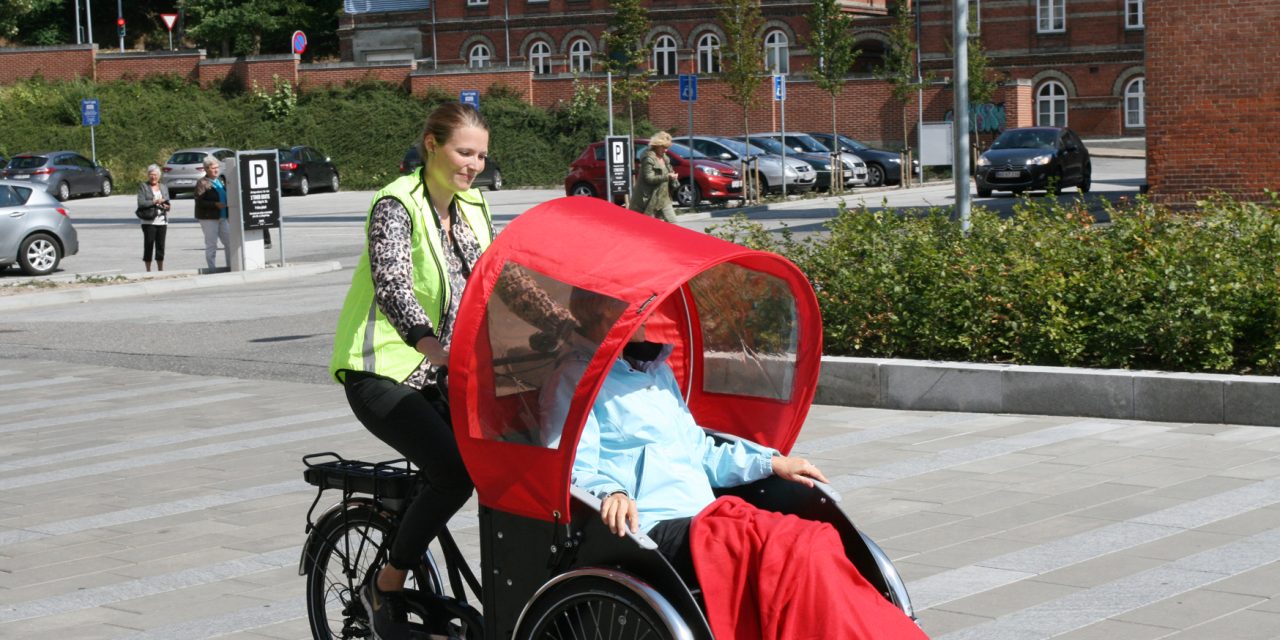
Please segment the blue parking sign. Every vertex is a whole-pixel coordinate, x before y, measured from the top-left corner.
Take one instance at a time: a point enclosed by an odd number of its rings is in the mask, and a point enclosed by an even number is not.
[[[480,93],[476,90],[464,90],[460,92],[460,102],[470,105],[478,111],[480,110]]]
[[[774,84],[774,101],[782,101],[786,99],[786,80],[784,75],[773,75]]]
[[[685,102],[697,102],[697,76],[690,74],[682,74],[678,76],[679,80],[679,91],[680,101]]]
[[[94,98],[81,100],[82,126],[89,126],[91,127],[100,125],[100,107],[98,99]]]

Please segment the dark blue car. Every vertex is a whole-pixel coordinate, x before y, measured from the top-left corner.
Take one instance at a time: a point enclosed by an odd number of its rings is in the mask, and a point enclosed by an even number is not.
[[[1056,127],[1029,127],[1005,130],[979,158],[976,165],[975,177],[978,197],[990,197],[993,191],[1007,191],[1017,194],[1027,190],[1058,189],[1074,186],[1080,193],[1087,193],[1091,186],[1091,161],[1087,150],[1078,135],[1069,129]]]

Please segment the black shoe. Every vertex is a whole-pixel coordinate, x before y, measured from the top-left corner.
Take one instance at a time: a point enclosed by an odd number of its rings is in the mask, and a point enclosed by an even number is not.
[[[409,640],[411,636],[407,619],[406,608],[403,594],[398,592],[384,592],[377,589],[372,580],[360,590],[360,598],[368,615],[374,640]]]
[[[272,247],[272,243],[268,242],[266,242],[264,246],[265,249],[271,249]]]

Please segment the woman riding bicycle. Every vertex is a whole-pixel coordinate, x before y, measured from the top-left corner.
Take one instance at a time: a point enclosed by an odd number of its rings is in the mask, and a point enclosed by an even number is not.
[[[488,204],[471,182],[484,169],[489,143],[489,129],[477,110],[459,103],[445,103],[428,115],[420,142],[423,167],[390,183],[375,195],[366,223],[366,246],[357,265],[338,323],[330,372],[344,387],[353,413],[369,431],[422,469],[429,483],[407,509],[391,548],[388,564],[360,591],[377,639],[408,638],[402,595],[408,571],[417,565],[429,543],[470,496],[473,488],[447,420],[433,405],[436,372],[446,365],[459,302],[473,267],[494,236]],[[562,333],[573,325],[566,311],[558,311],[535,287],[504,287],[509,304],[549,333]]]

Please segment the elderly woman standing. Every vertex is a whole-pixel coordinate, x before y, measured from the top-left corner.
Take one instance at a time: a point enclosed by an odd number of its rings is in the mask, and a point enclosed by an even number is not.
[[[195,204],[195,216],[202,228],[205,246],[205,254],[208,270],[213,271],[216,266],[217,245],[220,239],[226,256],[229,250],[230,233],[225,182],[220,176],[221,162],[210,155],[204,161],[205,177],[198,181],[194,190]],[[229,268],[229,255],[227,259]]]
[[[137,209],[144,238],[144,248],[143,259],[147,272],[151,271],[153,253],[159,271],[163,271],[167,225],[167,215],[170,209],[170,195],[166,186],[160,182],[161,170],[157,164],[150,164],[147,169],[147,180],[139,185],[137,197]]]
[[[642,158],[640,170],[631,197],[630,208],[635,211],[663,219],[674,224],[676,219],[668,185],[678,183],[678,178],[665,155],[672,143],[672,138],[668,132],[660,131],[650,139],[648,149]]]

